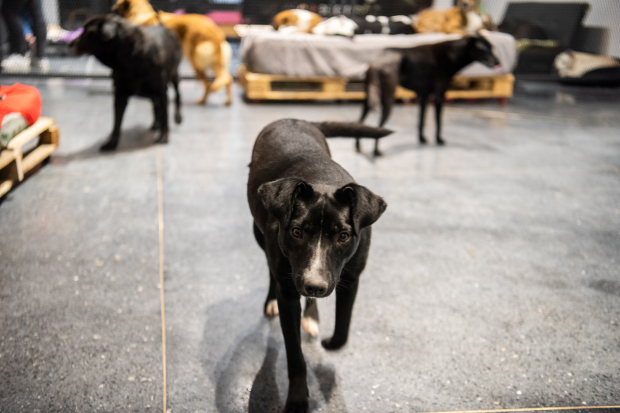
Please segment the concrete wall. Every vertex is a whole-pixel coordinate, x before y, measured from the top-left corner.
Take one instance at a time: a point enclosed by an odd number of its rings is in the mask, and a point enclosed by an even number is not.
[[[609,36],[607,44],[603,48],[603,53],[620,58],[620,0],[536,0],[542,2],[582,2],[587,1],[591,7],[583,22],[585,26],[603,27],[609,30]],[[483,5],[497,23],[502,21],[508,2],[529,1],[533,0],[482,0]],[[453,0],[435,0],[434,8],[440,9],[452,7]]]

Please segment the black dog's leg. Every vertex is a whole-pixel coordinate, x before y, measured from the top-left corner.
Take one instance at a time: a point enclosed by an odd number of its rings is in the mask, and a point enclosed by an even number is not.
[[[286,404],[284,410],[285,413],[305,413],[309,412],[309,396],[306,375],[306,365],[301,346],[301,334],[300,330],[301,312],[300,295],[295,291],[290,291],[285,295],[278,284],[277,293],[277,300],[280,311],[280,323],[284,338],[286,350],[288,368],[289,384],[289,389]]]
[[[181,107],[181,103],[179,89],[179,77],[177,73],[176,75],[174,75],[172,80],[175,93],[175,112],[174,119],[176,124],[180,124],[182,122]]]
[[[152,131],[154,131],[159,130],[160,126],[159,116],[156,103],[154,99],[151,99],[153,106],[153,123],[150,129]]]
[[[381,118],[379,126],[382,127],[388,119],[391,113],[395,99],[395,93],[398,82],[398,73],[394,70],[387,70],[380,73],[381,85],[381,97],[380,95],[382,110]],[[374,156],[381,156],[382,154],[379,149],[379,139],[375,139]]]
[[[428,100],[428,95],[419,95],[420,104],[419,123],[418,127],[419,133],[419,142],[426,145],[427,141],[424,135],[425,113]]]
[[[279,309],[276,294],[277,283],[274,278],[273,274],[269,271],[269,277],[270,281],[268,293],[267,297],[264,304],[264,315],[268,317],[275,317],[279,315]]]
[[[303,316],[302,322],[302,326],[307,333],[314,337],[318,335],[319,331],[319,318],[318,307],[316,299],[312,298],[306,298],[306,305]]]
[[[120,133],[120,129],[124,113],[130,96],[116,92],[115,94],[114,105],[115,112],[114,117],[114,125],[113,130],[110,137],[107,142],[103,144],[100,148],[101,151],[110,151],[115,150],[118,144]]]
[[[445,143],[441,136],[442,124],[442,108],[444,101],[444,94],[437,94],[435,97],[435,105],[436,127],[436,141],[437,145],[444,145]]]
[[[360,123],[363,123],[371,108],[369,102],[371,90],[372,85],[371,84],[371,80],[373,76],[375,76],[372,72],[373,68],[370,68],[366,75],[365,84],[365,97],[363,103],[363,108],[362,113],[359,120]],[[357,153],[361,152],[360,142],[360,138],[356,138],[355,147]]]
[[[322,344],[325,349],[332,350],[339,349],[347,342],[353,306],[355,301],[359,283],[359,279],[357,277],[352,280],[341,280],[342,285],[336,290],[336,319],[334,333],[331,338],[322,340]]]
[[[154,110],[159,113],[158,118],[160,125],[159,136],[156,136],[155,143],[168,143],[168,99],[166,87],[163,87],[158,96],[153,101],[154,106]]]
[[[274,317],[279,315],[279,313],[276,296],[276,288],[277,284],[273,275],[269,270],[269,278],[270,282],[269,287],[268,294],[264,304],[264,314],[269,317]],[[254,222],[253,226],[253,230],[255,238],[260,247],[265,251],[265,241],[264,236]]]

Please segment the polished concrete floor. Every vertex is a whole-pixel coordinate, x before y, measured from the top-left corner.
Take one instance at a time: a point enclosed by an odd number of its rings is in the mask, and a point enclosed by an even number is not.
[[[330,140],[333,156],[359,181],[387,199],[388,210],[374,226],[371,256],[361,282],[348,345],[338,352],[325,352],[317,340],[303,335],[313,412],[418,412],[545,407],[582,407],[620,405],[620,98],[619,90],[578,89],[540,84],[520,84],[515,98],[504,108],[495,103],[456,103],[445,109],[445,147],[419,146],[414,132],[418,108],[399,104],[388,125],[397,132],[381,142],[385,157],[371,157],[371,142],[365,142],[362,155],[354,152],[351,140]],[[223,107],[224,94],[212,95],[206,107],[193,105],[201,90],[195,81],[182,82],[184,124],[172,128],[170,145],[151,145],[151,108],[147,101],[134,99],[127,109],[119,151],[101,155],[96,149],[111,131],[111,86],[108,80],[2,79],[35,84],[42,91],[45,115],[54,117],[61,130],[61,146],[48,164],[9,194],[0,207],[0,412],[162,412],[163,382],[161,287],[165,297],[167,407],[170,412],[278,412],[287,392],[285,353],[278,321],[265,319],[261,312],[268,285],[265,257],[253,239],[245,192],[252,143],[263,125],[288,116],[312,120],[356,120],[360,104],[244,104],[238,88],[232,107]],[[162,174],[165,262],[163,287],[159,277],[158,171]],[[333,324],[334,297],[320,301],[323,337],[330,334]],[[427,137],[433,136],[434,124],[429,120]]]

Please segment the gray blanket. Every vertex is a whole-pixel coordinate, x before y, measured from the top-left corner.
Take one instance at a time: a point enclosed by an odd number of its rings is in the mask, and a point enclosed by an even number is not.
[[[250,34],[243,38],[241,45],[241,56],[246,67],[249,72],[300,77],[345,77],[352,80],[359,80],[364,78],[368,65],[383,49],[391,47],[411,47],[457,39],[461,36],[436,33],[429,34],[399,35],[369,34],[356,36],[352,39],[336,36],[324,36],[312,34],[286,34],[278,32]],[[459,74],[467,76],[477,76],[511,72],[516,64],[517,54],[514,38],[508,34],[496,32],[489,32],[487,37],[492,44],[494,51],[502,66],[501,72],[496,71],[476,62],[463,69]]]

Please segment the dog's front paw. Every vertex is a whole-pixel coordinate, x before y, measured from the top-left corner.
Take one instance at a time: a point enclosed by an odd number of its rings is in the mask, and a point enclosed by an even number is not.
[[[273,299],[268,302],[265,307],[264,312],[267,317],[275,317],[279,315],[279,310],[277,300]]]
[[[301,324],[303,328],[307,333],[313,337],[317,336],[319,332],[319,325],[318,321],[313,318],[309,317],[305,317],[301,319]]]
[[[420,135],[419,138],[419,143],[421,144],[425,144],[427,143],[427,139],[424,136]]]
[[[344,346],[345,343],[346,345],[346,340],[344,341],[336,340],[335,341],[333,337],[331,338],[322,340],[321,343],[323,347],[327,350],[337,350]]]
[[[284,408],[284,413],[310,413],[309,405],[308,400],[300,401],[293,401],[287,400],[286,404]]]
[[[161,134],[155,139],[155,143],[162,144],[166,144],[169,142],[168,137],[168,132],[161,132]]]
[[[118,142],[117,140],[110,139],[100,147],[100,151],[102,152],[106,152],[113,151],[117,148]]]
[[[376,149],[374,151],[374,156],[377,157],[383,156],[383,154],[380,150]]]
[[[445,145],[445,141],[440,137],[436,137],[436,141],[437,145],[441,146]]]

